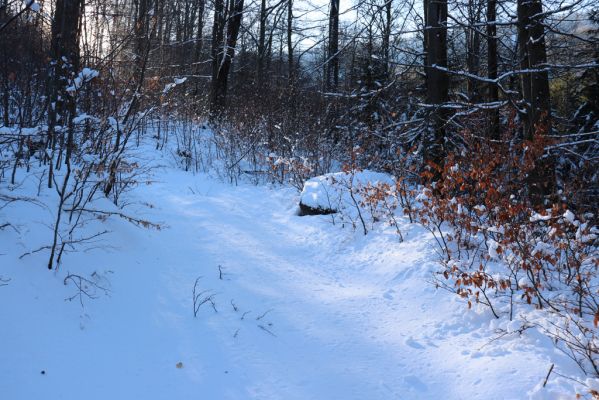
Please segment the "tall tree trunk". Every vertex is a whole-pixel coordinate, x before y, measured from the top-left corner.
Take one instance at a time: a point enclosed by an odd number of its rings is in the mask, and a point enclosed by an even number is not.
[[[223,40],[225,17],[224,0],[214,0],[214,17],[212,31],[211,56],[212,62],[211,84],[210,103],[211,111],[214,111],[217,95],[217,80],[222,52],[223,50],[222,44]]]
[[[444,125],[446,113],[441,106],[448,101],[448,75],[443,69],[447,67],[447,19],[448,13],[447,0],[424,0],[425,21],[424,40],[426,56],[425,61],[425,72],[427,99],[427,103],[434,107],[431,111],[429,131],[425,143],[425,161],[435,162],[438,166],[443,164],[445,131]]]
[[[2,76],[4,81],[2,86],[3,86],[2,102],[3,114],[3,122],[4,126],[9,126],[10,122],[10,86],[6,76]],[[6,71],[6,69],[4,66],[3,70]]]
[[[541,0],[518,0],[517,8],[518,20],[518,40],[520,64],[522,70],[521,81],[525,113],[523,120],[524,137],[531,140],[536,132],[545,133],[550,130],[550,97],[548,75],[548,71],[537,71],[543,68],[546,61],[545,35],[542,17],[543,8]]]
[[[222,112],[226,102],[227,88],[229,73],[234,56],[238,35],[240,29],[243,13],[244,0],[235,0],[230,3],[231,7],[227,25],[227,35],[225,48],[216,72],[216,79],[212,82],[211,103],[211,115],[216,118]]]
[[[487,23],[486,27],[487,41],[487,60],[488,78],[492,80],[497,79],[498,73],[497,35],[496,22],[496,0],[487,0]],[[500,135],[499,126],[499,113],[497,109],[491,109],[489,112],[489,136],[493,139],[498,140]],[[490,103],[495,103],[499,101],[498,86],[495,82],[488,85],[488,92],[487,101]]]
[[[201,72],[201,60],[203,48],[203,36],[204,22],[205,0],[198,0],[198,12],[197,23],[196,40],[194,50],[194,56],[193,61],[195,64],[193,69],[194,73],[198,76],[196,79],[195,94],[197,95],[199,91],[200,87],[200,80],[199,76]]]
[[[70,78],[78,72],[80,60],[79,47],[79,26],[82,0],[57,0],[51,28],[52,37],[51,42],[51,56],[53,60],[53,77],[49,115],[49,125],[50,145],[54,146],[55,125],[60,121],[66,129],[67,136],[65,144],[63,136],[60,141],[65,145],[66,153],[64,159],[66,170],[63,179],[62,187],[58,190],[59,196],[59,203],[53,233],[53,239],[47,268],[52,270],[58,242],[60,223],[69,179],[71,172],[71,156],[74,144],[74,131],[73,120],[76,110],[75,97],[67,93],[66,88]],[[49,187],[53,179],[52,169],[50,166],[49,179]],[[58,160],[61,160],[62,149],[61,147]],[[57,166],[60,166],[60,161],[57,161]],[[66,130],[62,129],[61,134]]]
[[[7,21],[8,9],[8,0],[1,0],[0,5],[0,25],[5,25],[3,24]]]
[[[149,45],[147,40],[148,26],[149,0],[138,0],[138,6],[135,24],[135,42],[136,46],[135,51],[135,56],[137,72],[137,75],[139,75],[143,62],[146,46]]]
[[[328,49],[327,56],[326,91],[336,91],[338,86],[339,74],[339,59],[338,55],[339,35],[339,0],[331,0],[330,4],[329,19]]]
[[[392,14],[392,0],[387,0],[385,4],[385,22],[382,40],[382,49],[384,60],[384,72],[385,79],[389,80],[390,54],[390,38],[391,34]]]
[[[288,64],[288,86],[291,87],[293,86],[294,78],[294,61],[292,36],[293,28],[293,0],[288,0],[287,9],[287,42]]]
[[[10,115],[9,111],[10,101],[10,86],[8,76],[11,71],[9,69],[9,62],[11,50],[8,41],[4,40],[0,43],[1,54],[2,60],[0,60],[2,75],[2,81],[3,91],[2,96],[3,122],[4,126],[8,126],[10,122]],[[8,18],[8,0],[2,0],[0,4],[0,26],[4,26],[7,22]]]
[[[475,26],[481,22],[481,0],[469,0],[468,5],[468,23],[470,26],[466,28],[465,32],[467,40],[467,61],[466,59],[468,72],[472,75],[478,76],[480,68],[480,57],[481,35],[479,29]],[[475,103],[480,101],[480,86],[479,81],[475,78],[468,78],[467,82],[468,88],[468,96],[471,102]]]
[[[259,27],[258,48],[257,61],[256,80],[258,88],[262,87],[264,80],[264,63],[266,44],[266,27],[267,19],[266,0],[261,0],[261,3],[259,19]]]
[[[195,48],[195,57],[194,62],[199,63],[200,62],[203,45],[203,36],[204,22],[205,0],[198,0],[198,9],[197,26]]]
[[[550,99],[548,72],[542,70],[546,61],[545,35],[542,17],[543,8],[541,0],[518,0],[517,8],[518,20],[518,37],[519,53],[522,71],[521,76],[522,91],[524,100],[523,130],[524,138],[532,141],[537,134],[543,135],[549,133],[551,128]],[[545,200],[555,192],[556,182],[554,161],[550,158],[540,157],[535,163],[534,169],[528,175],[528,187],[531,200],[534,204],[545,206]]]
[[[71,77],[78,72],[80,60],[79,47],[79,24],[81,5],[81,0],[57,0],[51,28],[52,39],[51,44],[52,73],[50,87],[50,93],[48,133],[48,146],[54,148],[56,141],[56,127],[59,122],[66,127],[69,123],[69,119],[74,118],[75,108],[74,98],[66,93],[66,88]]]

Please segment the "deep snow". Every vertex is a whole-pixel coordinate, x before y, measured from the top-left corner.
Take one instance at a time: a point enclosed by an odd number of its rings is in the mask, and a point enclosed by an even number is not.
[[[405,242],[399,244],[392,228],[379,227],[366,236],[333,222],[332,216],[298,217],[297,212],[298,194],[292,189],[223,184],[207,175],[194,175],[168,167],[156,170],[153,184],[138,187],[131,195],[137,206],[126,210],[163,225],[163,230],[141,229],[120,220],[92,221],[86,230],[110,229],[111,233],[93,247],[68,254],[58,272],[45,270],[46,251],[18,259],[19,255],[49,242],[48,218],[54,210],[17,202],[0,211],[0,221],[10,220],[15,227],[0,230],[0,276],[12,279],[0,289],[0,398],[5,399],[353,399],[477,399],[572,398],[575,393],[571,382],[553,373],[546,388],[540,388],[552,362],[557,373],[574,374],[577,370],[542,336],[530,328],[521,335],[483,310],[470,310],[453,295],[431,285],[431,273],[438,268],[433,240],[425,230],[402,219]],[[92,276],[110,292],[97,291],[98,299],[64,301],[76,292],[74,284],[62,285],[68,271]],[[201,305],[196,319],[193,315],[192,289],[199,276],[199,288],[214,296],[217,313],[207,304]],[[22,185],[23,192],[38,184],[32,179]],[[499,328],[509,329],[514,333],[500,337]]]

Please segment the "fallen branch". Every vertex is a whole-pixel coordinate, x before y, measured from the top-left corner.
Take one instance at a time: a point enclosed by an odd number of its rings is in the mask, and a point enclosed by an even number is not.
[[[91,209],[83,208],[78,208],[74,209],[68,209],[64,211],[71,212],[86,212],[99,215],[110,216],[116,216],[125,220],[137,226],[141,226],[145,228],[152,228],[157,230],[161,230],[162,226],[156,223],[141,219],[130,216],[120,212],[112,211],[107,211]]]
[[[270,309],[268,310],[258,317],[257,316],[256,320],[260,321],[259,320],[263,319],[266,315],[272,311],[274,310],[272,309]]]
[[[74,283],[78,290],[74,295],[65,299],[66,300],[71,301],[76,298],[79,298],[80,303],[82,307],[84,306],[83,302],[83,298],[86,297],[90,299],[97,299],[98,297],[95,292],[99,289],[103,291],[107,295],[110,291],[109,289],[100,285],[96,282],[76,274],[69,274],[64,278],[64,285],[68,285],[68,282],[71,281]]]
[[[61,241],[62,249],[66,246],[71,246],[74,244],[78,244],[88,242],[96,238],[105,234],[109,233],[108,229],[103,231],[87,237],[69,240],[67,241]],[[39,252],[44,250],[48,250],[53,247],[50,245],[46,245],[38,248],[34,250],[24,253],[19,256],[19,259],[23,259],[25,257]]]
[[[259,328],[266,332],[274,337],[276,337],[276,334],[275,334],[270,330],[262,325],[257,325]]]

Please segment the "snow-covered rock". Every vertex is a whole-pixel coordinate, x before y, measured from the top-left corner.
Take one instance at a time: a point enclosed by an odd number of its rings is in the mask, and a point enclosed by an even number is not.
[[[300,215],[309,215],[330,214],[335,213],[352,206],[357,202],[361,202],[360,189],[370,185],[376,185],[380,183],[391,185],[395,184],[393,177],[387,174],[366,170],[361,171],[343,172],[326,174],[312,178],[306,181],[300,196]]]

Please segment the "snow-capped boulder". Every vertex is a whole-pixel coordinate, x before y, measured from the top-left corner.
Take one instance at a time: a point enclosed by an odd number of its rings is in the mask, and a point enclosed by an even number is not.
[[[385,183],[391,185],[395,184],[394,178],[387,174],[366,170],[361,171],[331,173],[312,178],[306,181],[300,196],[300,215],[323,215],[335,213],[353,207],[356,203],[361,201],[360,189],[365,187],[369,184],[374,185],[381,183]]]

